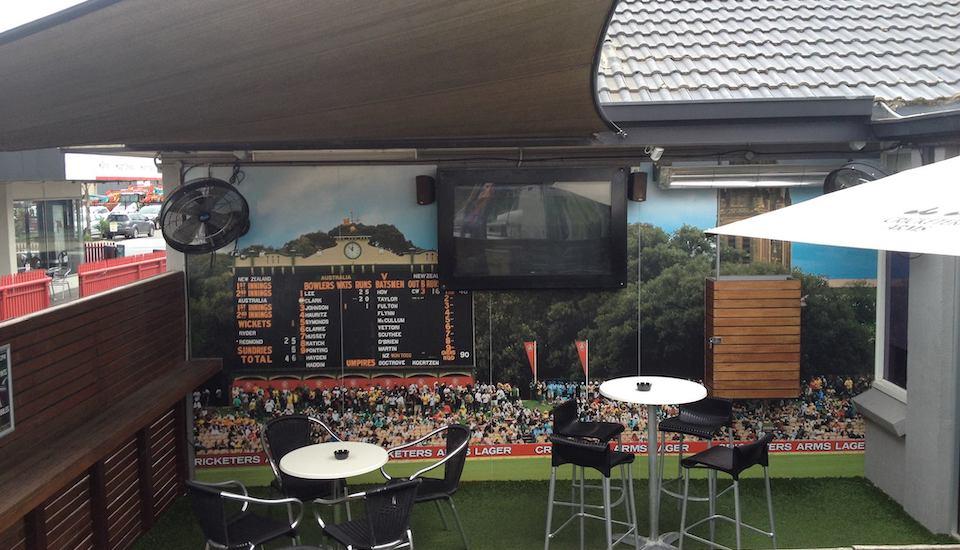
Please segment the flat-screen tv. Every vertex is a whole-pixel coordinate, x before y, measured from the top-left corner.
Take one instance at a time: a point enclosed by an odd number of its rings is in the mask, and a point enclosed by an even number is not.
[[[438,250],[441,281],[450,289],[569,288],[616,288],[626,285],[626,208],[625,169],[597,167],[592,168],[508,169],[441,169],[438,174]]]

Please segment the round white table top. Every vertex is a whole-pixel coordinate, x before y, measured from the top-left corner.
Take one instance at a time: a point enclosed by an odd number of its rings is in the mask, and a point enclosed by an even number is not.
[[[684,404],[703,400],[707,395],[707,391],[704,385],[689,380],[671,377],[655,376],[632,376],[608,380],[601,384],[599,391],[604,397],[613,400],[637,404],[654,405]],[[651,384],[649,391],[638,391],[637,384],[643,382]]]
[[[286,474],[304,479],[325,480],[342,479],[364,474],[378,469],[388,461],[388,451],[380,446],[368,443],[345,441],[347,442],[330,442],[311,445],[294,450],[282,457],[279,467]],[[334,450],[345,449],[349,451],[348,458],[341,460],[335,459]]]

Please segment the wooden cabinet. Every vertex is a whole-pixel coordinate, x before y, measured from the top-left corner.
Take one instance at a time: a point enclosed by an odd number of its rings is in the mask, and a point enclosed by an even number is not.
[[[800,394],[801,290],[800,281],[783,276],[761,276],[757,277],[735,277],[707,278],[705,290],[705,384],[713,397],[748,399],[769,398],[794,398]]]

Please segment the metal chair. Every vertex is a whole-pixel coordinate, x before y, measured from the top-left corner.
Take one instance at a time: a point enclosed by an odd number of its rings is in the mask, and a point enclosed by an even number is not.
[[[347,494],[346,480],[325,481],[321,480],[309,480],[288,475],[280,470],[279,463],[283,456],[294,450],[316,443],[316,432],[324,433],[337,442],[342,441],[328,426],[318,419],[304,415],[287,415],[269,420],[261,429],[261,442],[275,478],[270,486],[283,496],[296,498],[302,501],[314,501]],[[349,504],[345,504],[347,519],[351,518]]]
[[[290,537],[294,544],[298,543],[296,529],[302,518],[304,504],[295,498],[272,499],[262,499],[249,496],[245,487],[239,481],[230,481],[218,483],[203,483],[189,480],[186,482],[194,513],[197,518],[206,541],[206,548],[232,549],[237,548],[246,548],[252,550],[257,546],[281,537]],[[270,506],[286,506],[288,513],[288,522],[250,512],[247,507],[252,504]],[[226,505],[231,502],[240,504],[240,511],[231,513]],[[241,493],[225,491],[224,487],[237,487]],[[299,509],[295,516],[291,510],[296,505]]]
[[[315,511],[315,517],[326,535],[332,538],[349,550],[390,550],[398,548],[414,548],[412,531],[409,526],[410,516],[416,498],[417,490],[423,480],[411,479],[390,484],[368,491],[348,495],[335,499],[318,501],[324,504],[334,505],[352,500],[364,500],[365,515],[359,519],[336,524],[326,524]]]
[[[605,522],[606,548],[611,549],[615,545],[632,539],[635,549],[639,550],[640,546],[631,466],[635,455],[611,449],[606,442],[600,444],[559,436],[553,436],[549,439],[553,442],[551,474],[550,478],[545,542],[544,549],[549,550],[550,540],[576,518],[580,519],[580,549],[584,549],[584,522],[586,518],[601,520]],[[579,467],[596,469],[602,475],[601,486],[603,493],[603,505],[588,505],[584,503],[585,488],[581,483],[578,502],[572,501],[568,502],[555,500],[556,475],[558,467],[567,464],[572,464]],[[553,510],[556,505],[571,507],[576,511],[556,530],[552,530]],[[619,466],[621,482],[620,494],[615,502],[611,502],[611,471]],[[627,521],[614,520],[612,516],[613,508],[622,504],[626,507]],[[614,524],[625,526],[627,530],[614,541],[612,528]],[[588,513],[587,509],[603,509],[603,517]]]
[[[65,290],[68,297],[71,295],[71,290],[68,277],[71,272],[70,267],[56,267],[47,271],[48,274],[52,279],[50,283],[51,298],[56,299],[61,296],[61,292]],[[60,287],[60,291],[56,290]]]
[[[741,528],[745,527],[772,539],[773,548],[776,549],[776,536],[772,503],[772,495],[768,470],[769,464],[769,444],[773,438],[773,434],[766,434],[751,443],[733,447],[721,446],[713,447],[682,460],[681,464],[684,469],[684,488],[681,515],[679,549],[682,550],[685,536],[714,547],[730,550],[729,547],[718,544],[711,540],[688,533],[691,529],[705,522],[716,520],[723,520],[735,523],[736,549],[742,548],[742,539]],[[719,494],[733,488],[735,515],[734,519],[711,511],[707,517],[699,520],[688,526],[686,522],[690,472],[691,468],[706,468],[712,471],[728,473],[732,478],[732,484]],[[758,464],[763,467],[766,492],[770,531],[768,532],[742,522],[741,515],[739,484],[739,476],[742,472]],[[709,499],[715,498],[714,491],[711,487]]]
[[[449,528],[440,503],[446,500],[451,510],[465,548],[469,548],[465,533],[452,497],[458,488],[468,449],[470,438],[470,430],[466,426],[455,424],[440,428],[415,441],[390,449],[390,452],[403,449],[423,443],[442,433],[446,432],[445,455],[442,459],[414,473],[409,479],[422,479],[422,483],[416,497],[416,503],[434,501],[445,529]],[[442,479],[421,476],[426,473],[431,471],[444,465],[444,475]],[[381,466],[381,474],[390,482],[396,481]]]

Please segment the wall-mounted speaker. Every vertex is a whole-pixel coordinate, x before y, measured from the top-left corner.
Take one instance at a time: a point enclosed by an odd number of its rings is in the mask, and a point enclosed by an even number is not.
[[[637,202],[642,202],[646,200],[647,188],[647,176],[646,172],[631,172],[628,176],[628,187],[627,191],[629,200]]]
[[[428,205],[434,203],[436,198],[436,189],[435,180],[432,176],[424,175],[418,175],[416,178],[416,200],[419,205]]]

